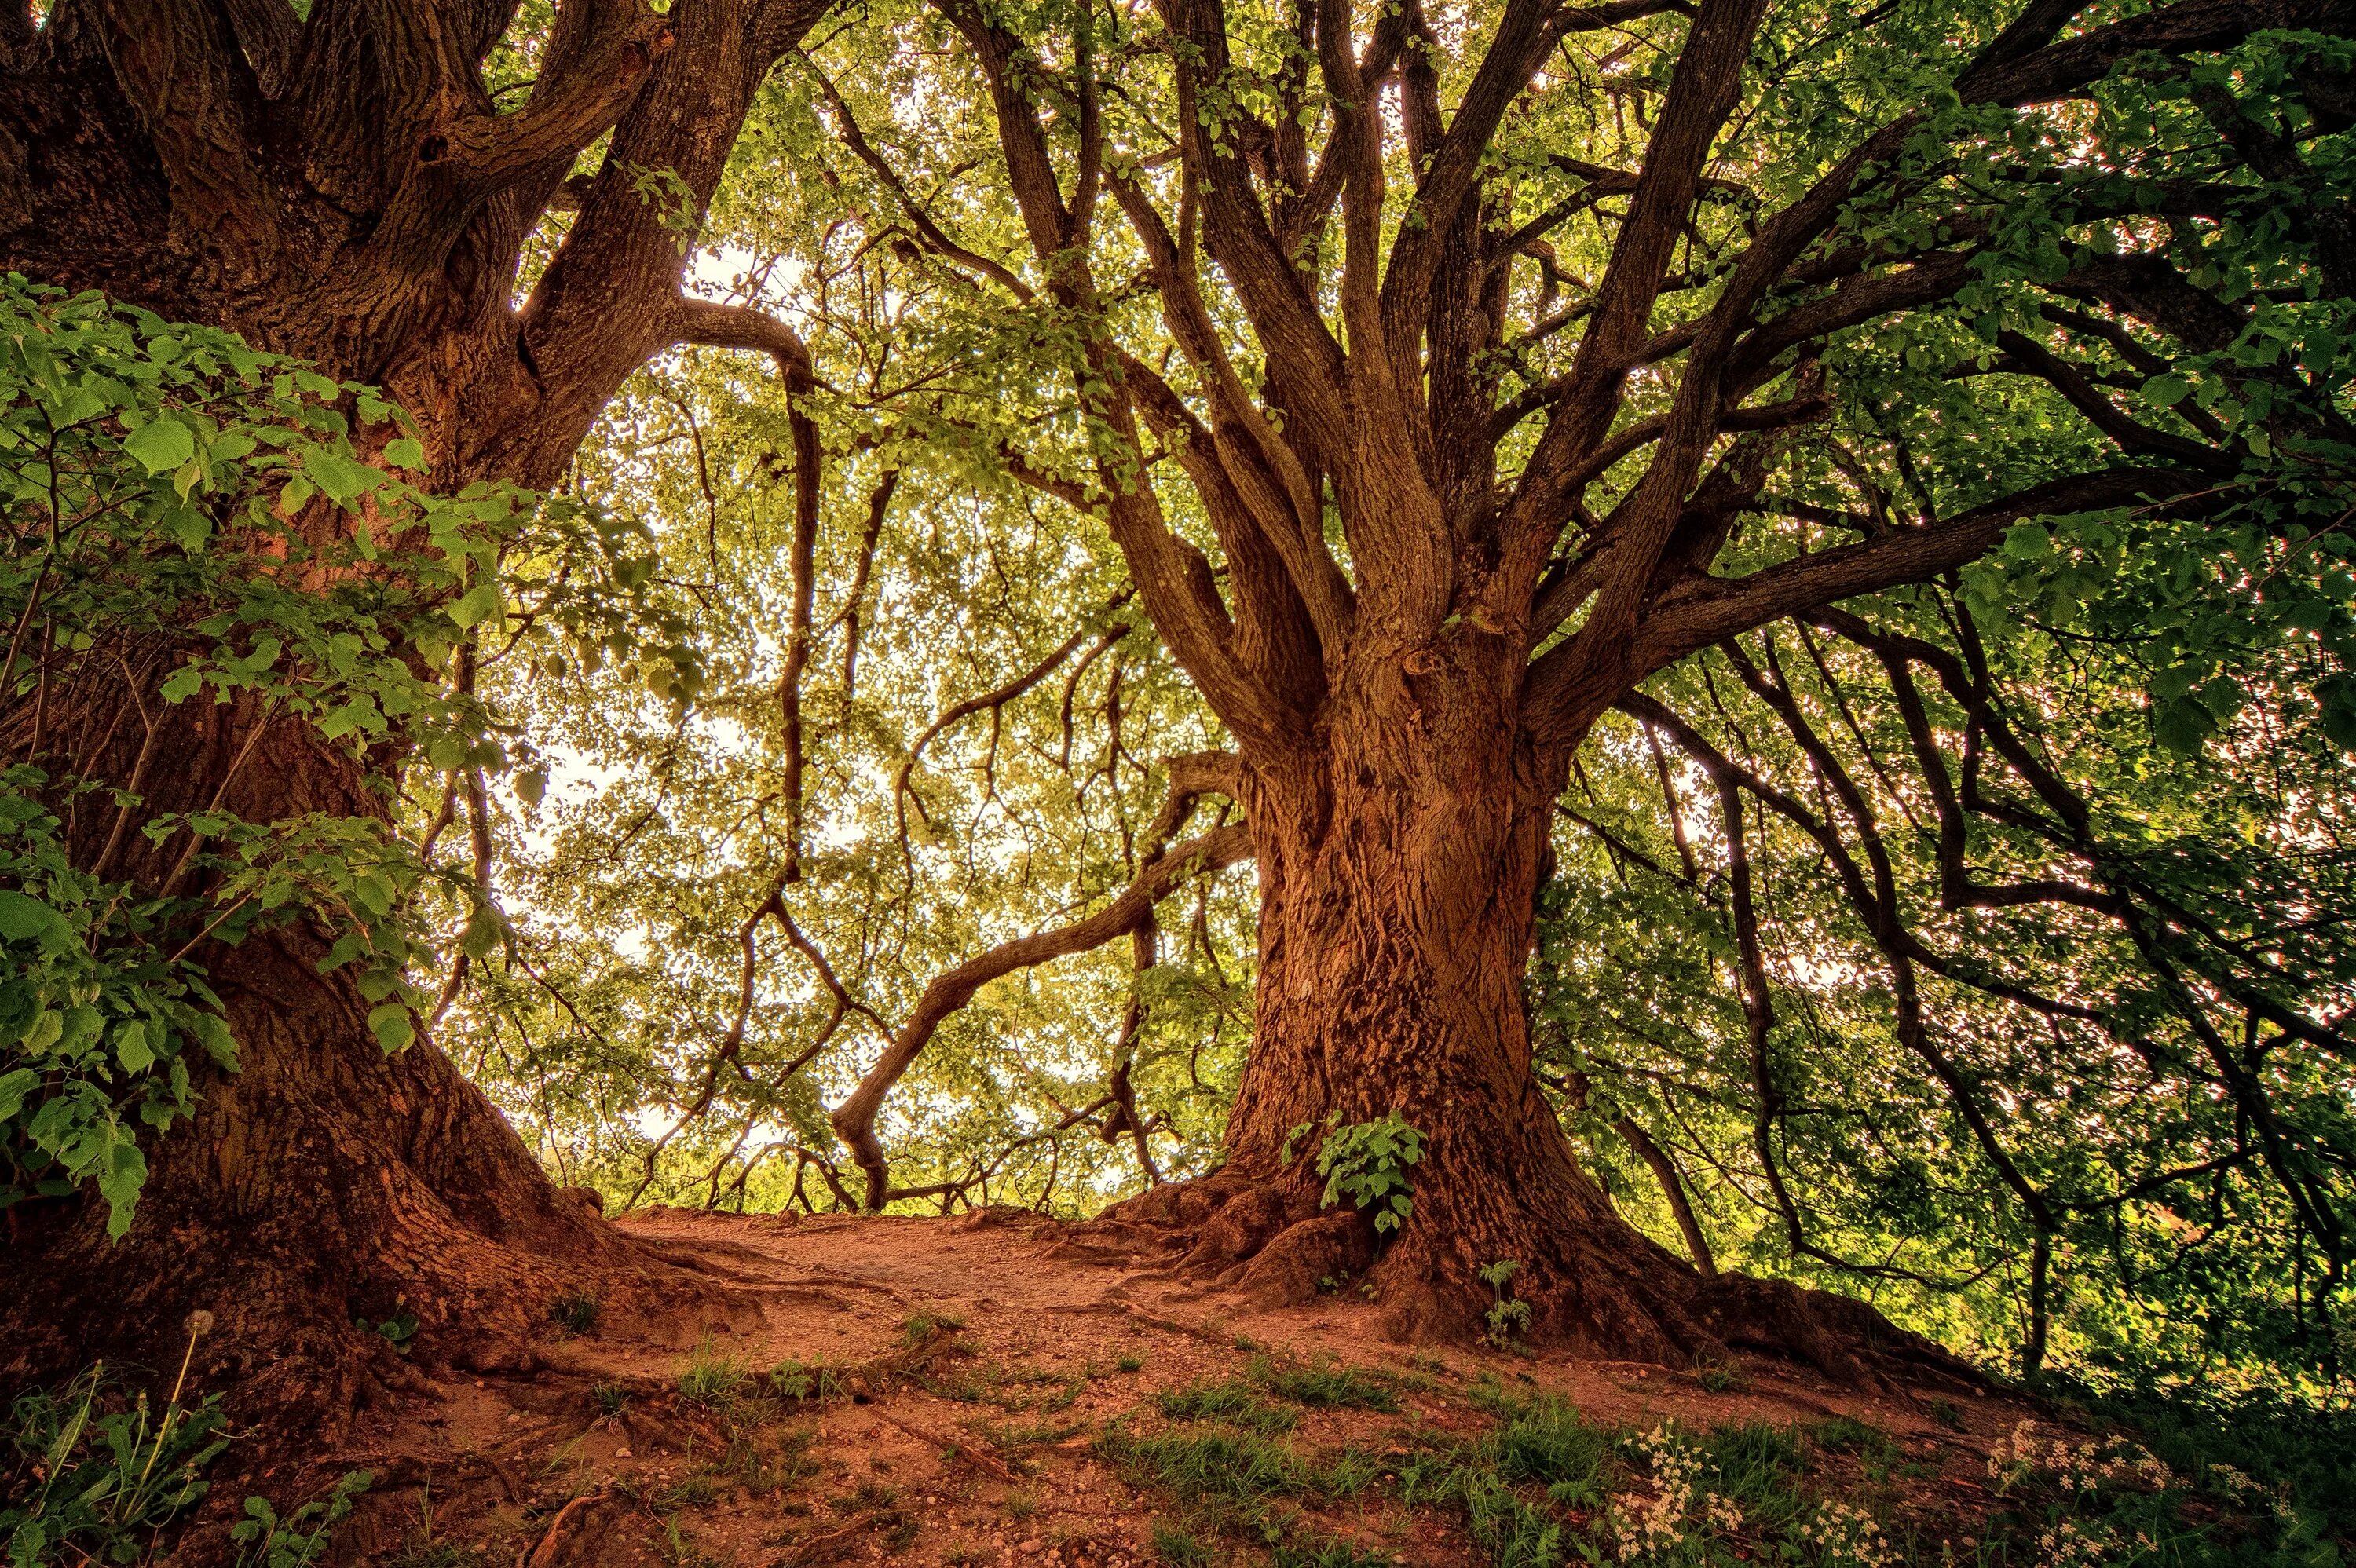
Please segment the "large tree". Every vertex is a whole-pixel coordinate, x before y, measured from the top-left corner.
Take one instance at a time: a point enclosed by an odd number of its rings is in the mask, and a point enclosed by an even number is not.
[[[1372,1273],[1401,1329],[1470,1322],[1493,1297],[1479,1271],[1507,1259],[1541,1328],[1602,1353],[1690,1357],[1750,1339],[1814,1343],[1810,1307],[1746,1282],[1705,1280],[1630,1231],[1577,1167],[1534,1073],[1521,985],[1558,798],[1581,741],[1648,677],[1753,628],[1864,593],[1944,579],[2040,518],[2152,509],[2283,531],[2292,514],[2244,509],[2269,484],[2244,472],[2287,444],[2326,459],[2340,438],[2333,361],[2296,372],[2250,344],[2278,301],[2336,320],[2345,195],[2331,180],[2343,6],[2202,1],[2088,12],[2064,0],[1999,13],[1885,6],[1867,16],[1741,0],[1568,6],[1526,0],[1456,10],[1169,0],[1151,12],[947,1],[904,22],[910,48],[824,86],[838,136],[879,183],[876,221],[1012,317],[1001,339],[1063,368],[1066,398],[961,412],[1010,474],[1104,519],[1159,634],[1229,732],[1261,889],[1256,1027],[1216,1177],[1141,1199],[1125,1216],[1203,1227],[1196,1256],[1283,1294],[1329,1271],[1354,1245],[1320,1210],[1317,1140],[1398,1115],[1421,1133],[1411,1214]],[[1912,368],[1934,360],[1965,392],[1926,482],[1903,439]],[[906,1050],[893,1050],[833,1117],[881,1201],[891,1194],[873,1116]],[[2051,399],[2045,439],[1974,448],[2027,397]],[[1853,469],[1834,506],[1791,493],[1798,453]],[[984,157],[1000,182],[949,182]]]
[[[0,9],[0,267],[240,334],[253,346],[314,362],[336,380],[387,387],[412,411],[432,485],[451,492],[480,480],[549,485],[623,379],[658,351],[687,340],[753,347],[790,367],[798,345],[777,324],[681,294],[688,244],[762,81],[824,8],[807,0],[690,0],[661,12],[628,0],[578,0],[554,12],[503,0],[416,4],[66,4]],[[430,1042],[388,1055],[368,1027],[371,1003],[348,971],[318,972],[327,938],[300,924],[233,951],[207,949],[242,1069],[209,1084],[193,1126],[160,1142],[137,1225],[110,1241],[102,1205],[33,1204],[8,1216],[23,1271],[0,1308],[11,1376],[57,1371],[109,1349],[160,1365],[192,1307],[219,1316],[207,1357],[241,1370],[254,1410],[337,1421],[394,1363],[355,1351],[354,1319],[398,1315],[467,1326],[448,1343],[486,1364],[508,1361],[566,1282],[648,1264],[551,1183],[483,1097]],[[170,707],[141,746],[110,724],[80,772],[140,791],[152,813],[209,808],[262,824],[316,812],[382,819],[386,804],[367,777],[382,761],[324,744],[306,723],[242,700]],[[74,859],[169,892],[186,843],[106,848],[106,820],[88,815]],[[171,660],[77,694],[88,712],[147,703]],[[54,767],[30,699],[9,707],[14,753]],[[348,532],[354,515],[320,503],[305,527]],[[574,173],[584,150],[604,143],[593,173]]]

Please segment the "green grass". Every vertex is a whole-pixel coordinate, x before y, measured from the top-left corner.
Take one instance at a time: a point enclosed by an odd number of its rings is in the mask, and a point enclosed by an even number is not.
[[[551,1320],[572,1334],[584,1335],[594,1331],[599,1319],[600,1308],[596,1296],[586,1291],[575,1290],[562,1293],[552,1302],[547,1314]]]
[[[1280,1543],[1270,1553],[1271,1568],[1397,1568],[1399,1560],[1390,1554],[1344,1541],[1329,1540],[1304,1544]]]
[[[709,1334],[700,1343],[679,1377],[678,1389],[683,1402],[711,1410],[723,1411],[731,1406],[744,1392],[753,1376],[750,1370],[740,1358],[716,1350]]]
[[[914,1349],[922,1345],[939,1334],[955,1332],[965,1326],[966,1319],[960,1316],[919,1308],[905,1319],[903,1326],[903,1341],[905,1348]]]
[[[1153,1549],[1160,1561],[1171,1568],[1209,1568],[1219,1560],[1219,1553],[1190,1531],[1158,1521],[1153,1527],[1152,1539]]]
[[[1096,1451],[1123,1475],[1140,1483],[1159,1486],[1183,1497],[1249,1501],[1312,1490],[1315,1477],[1309,1464],[1294,1450],[1250,1432],[1194,1431],[1137,1435],[1117,1423],[1097,1437]]]
[[[1742,1509],[1748,1531],[1780,1538],[1788,1535],[1815,1514],[1815,1504],[1800,1488],[1806,1470],[1802,1436],[1797,1428],[1753,1422],[1714,1428],[1701,1445],[1707,1458],[1703,1484],[1709,1490],[1733,1500]]]
[[[29,1388],[16,1398],[0,1427],[0,1548],[17,1559],[42,1564],[136,1561],[159,1531],[198,1502],[209,1488],[201,1473],[228,1447],[228,1419],[216,1395],[158,1411],[148,1394],[113,1381],[99,1362],[54,1392]]]
[[[716,1478],[708,1473],[700,1471],[690,1474],[656,1495],[657,1507],[666,1509],[683,1508],[705,1509],[717,1501],[720,1488]]]
[[[980,1425],[981,1434],[996,1450],[1008,1452],[1063,1442],[1086,1431],[1088,1424],[1084,1421],[1064,1422],[1032,1420],[1019,1422],[1010,1420],[1001,1422],[983,1422]]]
[[[1482,1445],[1486,1464],[1506,1482],[1527,1482],[1561,1489],[1560,1500],[1601,1496],[1621,1434],[1616,1429],[1590,1423],[1576,1408],[1561,1399],[1542,1396],[1525,1401],[1505,1401],[1498,1409],[1499,1422]]]
[[[1215,1383],[1204,1382],[1156,1394],[1156,1402],[1162,1413],[1173,1420],[1217,1423],[1264,1435],[1273,1435],[1291,1431],[1299,1418],[1292,1412],[1272,1404],[1260,1398],[1250,1385],[1238,1380]]]
[[[1246,1379],[1198,1383],[1157,1396],[1160,1412],[1178,1425],[1146,1431],[1118,1421],[1098,1435],[1096,1452],[1133,1486],[1161,1490],[1179,1506],[1156,1530],[1156,1555],[1173,1566],[1266,1559],[1276,1568],[1376,1568],[1393,1558],[1322,1532],[1309,1511],[1347,1499],[1447,1509],[1460,1518],[1482,1561],[1497,1568],[1569,1568],[1618,1557],[1610,1520],[1623,1497],[1657,1498],[1659,1474],[1689,1464],[1693,1504],[1652,1568],[1699,1568],[1743,1560],[1805,1568],[1841,1568],[1847,1557],[1809,1535],[1833,1500],[1857,1511],[1863,1529],[1887,1539],[1888,1568],[2036,1568],[2054,1556],[2040,1541],[2065,1520],[2097,1542],[2102,1561],[2147,1568],[2342,1568],[2356,1520],[2356,1413],[2327,1413],[2264,1403],[2082,1401],[2082,1424],[2095,1433],[2133,1418],[2142,1441],[2175,1471],[2172,1489],[2157,1492],[2128,1471],[2090,1488],[2056,1471],[2048,1457],[2060,1426],[2040,1423],[2040,1461],[2009,1488],[1956,1497],[1972,1510],[1960,1521],[1921,1513],[1891,1483],[1935,1473],[1888,1431],[1848,1416],[1803,1425],[1751,1422],[1643,1435],[1591,1420],[1562,1398],[1487,1380],[1469,1392],[1492,1424],[1468,1436],[1418,1424],[1394,1429],[1390,1455],[1312,1450],[1266,1413],[1290,1414],[1258,1395],[1279,1393],[1312,1408],[1342,1406],[1388,1386],[1333,1367],[1281,1369],[1262,1360]],[[1725,1526],[1726,1504],[1740,1511],[1740,1525]]]
[[[1263,1358],[1253,1364],[1252,1376],[1267,1390],[1277,1396],[1311,1408],[1358,1408],[1390,1413],[1399,1410],[1397,1392],[1382,1376],[1324,1362],[1312,1366],[1277,1366]]]
[[[841,1367],[820,1360],[807,1362],[789,1357],[770,1371],[764,1380],[772,1393],[798,1403],[809,1402],[820,1403],[841,1396],[846,1391],[846,1373]]]

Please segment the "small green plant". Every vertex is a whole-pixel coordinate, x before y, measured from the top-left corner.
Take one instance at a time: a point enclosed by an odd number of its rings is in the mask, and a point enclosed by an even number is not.
[[[798,1403],[815,1401],[820,1403],[841,1396],[846,1387],[841,1370],[825,1361],[805,1361],[788,1357],[767,1375],[766,1381],[772,1392]]]
[[[656,1495],[658,1508],[668,1509],[684,1508],[703,1509],[711,1507],[719,1498],[719,1487],[716,1478],[709,1473],[700,1471],[690,1474]]]
[[[52,1563],[132,1563],[143,1555],[137,1536],[158,1530],[201,1499],[209,1487],[198,1475],[228,1445],[219,1435],[226,1421],[214,1395],[191,1409],[179,1405],[177,1388],[159,1418],[154,1417],[145,1392],[130,1396],[105,1378],[102,1362],[83,1372],[56,1396],[37,1389],[20,1395],[12,1406],[7,1437],[16,1457],[0,1491],[0,1538],[13,1568]]]
[[[752,1377],[741,1359],[717,1350],[709,1333],[701,1341],[679,1378],[679,1391],[682,1401],[711,1410],[723,1410],[733,1405]]]
[[[355,1469],[343,1475],[325,1496],[302,1503],[283,1516],[262,1496],[249,1496],[244,1504],[246,1518],[231,1528],[230,1538],[240,1548],[236,1568],[308,1568],[327,1552],[331,1530],[351,1513],[356,1499],[373,1483],[373,1472]]]
[[[549,1318],[568,1332],[584,1336],[594,1330],[599,1318],[600,1308],[596,1296],[585,1291],[576,1290],[563,1293],[555,1298],[549,1309]]]
[[[1477,1277],[1493,1290],[1498,1299],[1485,1311],[1486,1336],[1492,1345],[1503,1349],[1509,1347],[1528,1329],[1533,1318],[1532,1306],[1511,1294],[1511,1281],[1523,1266],[1517,1259],[1500,1259],[1477,1269]]]
[[[1119,1358],[1116,1363],[1117,1370],[1123,1373],[1133,1373],[1141,1370],[1145,1363],[1143,1358],[1133,1354],[1125,1354]]]
[[[1699,1387],[1708,1392],[1721,1393],[1738,1391],[1747,1387],[1750,1381],[1739,1366],[1721,1363],[1701,1367],[1695,1375]]]
[[[435,1529],[430,1488],[420,1491],[419,1523],[408,1532],[401,1548],[387,1560],[387,1568],[481,1568],[481,1554],[469,1547],[441,1540]]]
[[[484,1559],[480,1553],[461,1544],[435,1540],[413,1533],[399,1550],[386,1560],[386,1568],[482,1568]]]
[[[1387,1552],[1336,1540],[1321,1540],[1303,1544],[1284,1543],[1275,1548],[1270,1556],[1271,1568],[1397,1568],[1398,1559]]]
[[[1008,1493],[1004,1500],[1004,1509],[1010,1518],[1019,1522],[1027,1520],[1035,1515],[1040,1506],[1038,1499],[1031,1493],[1021,1491]]]
[[[1376,1375],[1342,1367],[1328,1360],[1313,1366],[1279,1367],[1264,1359],[1254,1365],[1251,1374],[1265,1389],[1281,1398],[1313,1408],[1359,1408],[1395,1413],[1399,1407],[1395,1391]]]
[[[419,1328],[419,1319],[404,1309],[389,1317],[372,1323],[366,1318],[355,1319],[355,1327],[364,1332],[372,1333],[382,1339],[402,1354],[406,1354]]]
[[[1208,1568],[1219,1559],[1217,1553],[1192,1532],[1178,1527],[1157,1522],[1153,1527],[1152,1539],[1153,1549],[1160,1561],[1171,1568]]]
[[[610,1417],[620,1415],[627,1404],[627,1392],[621,1384],[614,1382],[600,1382],[593,1386],[591,1392],[592,1400],[601,1415]]]
[[[937,1335],[953,1332],[963,1328],[966,1320],[963,1317],[920,1308],[907,1317],[903,1327],[903,1339],[905,1346],[912,1349],[921,1346]]]
[[[1316,1172],[1326,1179],[1321,1205],[1329,1210],[1346,1198],[1355,1209],[1371,1214],[1378,1236],[1398,1231],[1412,1210],[1412,1186],[1405,1172],[1422,1158],[1423,1134],[1394,1112],[1380,1119],[1344,1125],[1338,1111],[1328,1114],[1317,1155]],[[1291,1128],[1283,1146],[1282,1157],[1289,1163],[1298,1141],[1312,1131],[1313,1124],[1304,1122]]]

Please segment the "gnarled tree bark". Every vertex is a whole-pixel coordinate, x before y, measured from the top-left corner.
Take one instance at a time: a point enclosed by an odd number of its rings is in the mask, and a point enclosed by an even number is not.
[[[303,18],[286,0],[57,0],[38,23],[22,0],[0,12],[0,267],[242,334],[256,346],[316,360],[329,376],[385,386],[418,420],[437,487],[486,479],[551,484],[626,376],[667,345],[701,341],[770,353],[791,378],[808,360],[782,322],[680,296],[686,246],[764,77],[824,9],[824,0],[680,0],[660,14],[639,0],[574,0],[559,8],[520,107],[495,103],[484,63],[516,17],[515,0],[316,1]],[[25,1204],[8,1215],[16,1279],[0,1301],[0,1375],[14,1383],[69,1372],[96,1356],[165,1366],[193,1308],[216,1315],[198,1364],[209,1388],[237,1381],[239,1418],[338,1428],[363,1394],[412,1375],[354,1320],[415,1315],[422,1354],[477,1366],[529,1362],[533,1329],[562,1290],[597,1289],[612,1313],[655,1309],[633,1282],[656,1261],[599,1223],[592,1202],[554,1189],[491,1104],[428,1041],[387,1058],[366,1028],[367,1006],[345,976],[317,973],[325,943],[300,929],[236,950],[205,950],[243,1055],[241,1073],[207,1082],[196,1121],[159,1140],[136,1226],[115,1243],[87,1204]],[[215,798],[249,819],[383,810],[355,765],[261,713],[232,708],[172,713],[147,775],[147,810],[186,809]],[[555,204],[573,213],[545,272],[519,307],[513,298],[525,244]],[[155,887],[172,874],[154,854],[117,868]],[[610,150],[593,175],[567,177],[583,151],[610,133]]]

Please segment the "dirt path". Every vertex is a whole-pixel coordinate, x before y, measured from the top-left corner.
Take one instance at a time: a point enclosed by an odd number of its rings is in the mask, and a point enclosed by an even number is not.
[[[379,1479],[339,1540],[337,1559],[412,1568],[665,1563],[761,1568],[822,1563],[1130,1564],[1258,1561],[1270,1538],[1300,1563],[1475,1564],[1463,1508],[1399,1500],[1402,1470],[1491,1430],[1500,1403],[1558,1394],[1594,1426],[1648,1430],[1666,1417],[1697,1433],[1751,1422],[1779,1431],[1847,1434],[1808,1450],[1843,1483],[1873,1488],[1883,1510],[1961,1532],[1980,1499],[1987,1447],[2025,1413],[2002,1399],[1844,1392],[1791,1368],[1756,1364],[1711,1375],[1500,1352],[1416,1352],[1377,1339],[1373,1307],[1345,1290],[1299,1307],[1266,1312],[1153,1270],[1093,1258],[1059,1226],[1022,1217],[786,1219],[660,1211],[619,1222],[718,1286],[731,1307],[694,1321],[552,1334],[544,1367],[527,1372],[444,1375],[396,1422],[359,1433],[300,1482],[364,1466]],[[1173,1426],[1164,1399],[1194,1390],[1208,1420]],[[1604,1500],[1558,1489],[1553,1509],[1574,1522]],[[1161,1448],[1131,1441],[1171,1431],[1195,1435]],[[1301,1370],[1350,1377],[1273,1382]]]

